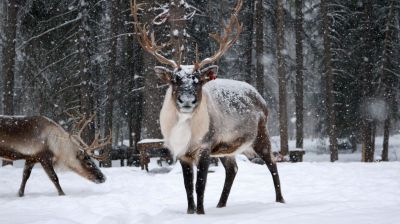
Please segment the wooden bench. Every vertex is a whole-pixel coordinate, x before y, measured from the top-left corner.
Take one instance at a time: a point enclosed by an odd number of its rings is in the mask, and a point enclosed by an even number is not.
[[[143,139],[137,143],[137,147],[139,151],[139,152],[146,151],[149,149],[158,149],[163,147],[164,141],[161,139]]]

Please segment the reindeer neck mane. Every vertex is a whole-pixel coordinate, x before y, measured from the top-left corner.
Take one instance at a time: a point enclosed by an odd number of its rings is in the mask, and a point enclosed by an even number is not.
[[[173,154],[178,157],[182,155],[190,148],[194,145],[200,144],[203,138],[209,130],[209,122],[210,120],[208,112],[207,103],[207,94],[203,93],[202,100],[200,104],[193,113],[189,114],[183,114],[179,113],[172,99],[172,92],[171,88],[169,88],[165,97],[165,100],[160,115],[161,128],[164,138],[166,146],[173,150]]]

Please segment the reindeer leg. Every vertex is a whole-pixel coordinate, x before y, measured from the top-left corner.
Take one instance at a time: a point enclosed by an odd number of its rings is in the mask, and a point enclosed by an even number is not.
[[[281,192],[281,189],[280,180],[277,168],[276,163],[272,158],[271,153],[271,144],[269,138],[268,133],[266,129],[265,122],[264,120],[259,121],[257,137],[253,147],[255,151],[265,162],[272,176],[276,194],[276,202],[284,203],[285,202]]]
[[[36,162],[34,162],[30,160],[27,160],[26,159],[23,173],[23,177],[20,188],[18,193],[19,197],[23,197],[24,196],[24,192],[27,180],[29,179],[32,169],[35,163]]]
[[[65,195],[65,194],[62,189],[59,183],[59,180],[54,170],[51,159],[49,158],[45,158],[39,161],[41,161],[41,164],[48,176],[54,184],[57,189],[58,193],[60,196]]]
[[[225,169],[226,175],[224,187],[218,205],[216,206],[220,208],[226,206],[226,203],[234,180],[238,169],[235,159],[235,157],[222,157],[220,159]],[[240,137],[230,143],[221,142],[214,147],[212,149],[212,153],[213,155],[224,154],[229,154],[234,152],[240,147],[241,147],[246,140],[245,137]]]
[[[183,176],[184,180],[185,189],[186,189],[188,205],[187,212],[189,214],[193,214],[195,211],[195,204],[193,194],[193,166],[191,162],[187,162],[182,160],[180,160],[180,163],[182,167]]]
[[[204,204],[203,206],[205,188],[207,179],[208,171],[210,160],[210,151],[208,150],[202,150],[199,156],[199,161],[197,167],[197,179],[196,184],[197,204],[197,208],[196,213],[199,214],[205,214],[204,209]]]
[[[217,206],[219,208],[225,207],[230,193],[231,188],[237,172],[238,168],[235,159],[235,157],[221,157],[220,159],[225,169],[226,174],[225,181],[222,193],[219,202]]]

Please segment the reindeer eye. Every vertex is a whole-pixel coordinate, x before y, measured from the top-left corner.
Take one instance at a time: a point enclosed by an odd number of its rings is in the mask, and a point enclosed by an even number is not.
[[[192,76],[192,79],[195,84],[199,83],[199,77],[197,75],[193,75],[195,76]]]
[[[79,153],[76,155],[77,159],[82,160],[84,159],[84,155],[81,153]]]
[[[175,76],[175,81],[177,82],[181,82],[182,81],[182,77],[178,76]]]

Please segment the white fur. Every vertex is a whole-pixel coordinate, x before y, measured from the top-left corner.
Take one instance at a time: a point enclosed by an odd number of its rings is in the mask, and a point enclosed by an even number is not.
[[[178,157],[178,158],[185,154],[190,148],[199,144],[202,140],[204,136],[208,131],[209,127],[209,118],[207,110],[207,98],[203,93],[203,99],[194,113],[190,114],[184,114],[178,112],[172,99],[172,90],[170,87],[167,91],[162,109],[160,115],[161,130],[164,137],[165,146],[169,148],[174,156]]]
[[[171,130],[171,132],[169,140],[169,145],[174,156],[179,157],[181,157],[187,150],[189,146],[191,140],[192,134],[191,130],[190,123],[191,116],[186,114],[179,114],[178,117],[178,121]]]

